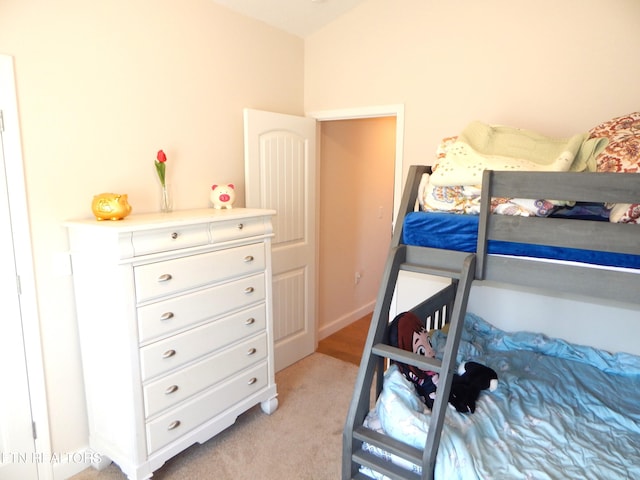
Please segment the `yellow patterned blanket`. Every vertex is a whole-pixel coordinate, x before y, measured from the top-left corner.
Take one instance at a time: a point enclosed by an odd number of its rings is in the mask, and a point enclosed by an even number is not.
[[[432,186],[457,186],[480,185],[483,171],[487,169],[502,171],[506,170],[521,171],[596,171],[596,156],[606,147],[608,140],[604,138],[589,138],[588,133],[579,134],[566,138],[558,138],[548,137],[528,130],[502,126],[493,126],[476,121],[468,125],[448,149],[446,155],[441,159],[430,180]]]

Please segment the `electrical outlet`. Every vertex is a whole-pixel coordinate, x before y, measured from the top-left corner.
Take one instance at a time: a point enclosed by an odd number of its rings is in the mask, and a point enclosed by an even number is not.
[[[356,271],[355,274],[355,284],[358,285],[361,279],[361,273]]]

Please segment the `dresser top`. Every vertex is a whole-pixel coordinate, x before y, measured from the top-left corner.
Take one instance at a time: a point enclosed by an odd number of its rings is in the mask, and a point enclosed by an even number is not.
[[[96,228],[105,229],[115,232],[125,232],[155,229],[165,227],[230,220],[239,220],[259,216],[271,216],[276,214],[275,210],[251,208],[240,208],[224,209],[205,208],[201,209],[179,210],[168,213],[156,213],[132,214],[121,220],[106,220],[98,221],[94,217],[65,221],[63,225],[70,228],[92,229]]]

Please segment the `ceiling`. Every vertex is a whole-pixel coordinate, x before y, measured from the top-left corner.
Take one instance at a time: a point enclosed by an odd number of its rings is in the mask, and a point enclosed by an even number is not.
[[[212,0],[215,2],[243,14],[254,18],[303,38],[326,25],[365,0]]]

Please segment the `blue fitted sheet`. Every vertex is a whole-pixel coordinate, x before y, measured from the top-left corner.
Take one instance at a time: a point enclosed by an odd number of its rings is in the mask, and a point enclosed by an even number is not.
[[[474,414],[460,414],[450,407],[447,412],[435,469],[435,480],[535,479],[540,480],[600,480],[640,478],[640,405],[637,400],[640,389],[640,357],[623,353],[614,354],[533,333],[522,332],[508,333],[494,327],[476,315],[467,314],[457,358],[458,362],[475,361],[491,367],[499,374],[499,386],[494,392],[482,391]],[[430,414],[411,385],[393,365],[385,374],[384,387],[375,407],[368,416],[364,426],[381,431],[418,448],[424,445],[429,426]],[[421,469],[370,445],[365,445],[366,450],[417,472]],[[433,348],[441,355],[447,337],[439,331],[432,336]],[[363,472],[377,479],[382,477],[363,468]]]
[[[434,212],[412,212],[405,216],[403,231],[403,244],[421,246],[469,252],[475,252],[477,247],[479,216]],[[633,268],[640,269],[640,256],[625,254],[558,247],[499,241],[490,241],[488,247],[488,253],[581,262],[597,265]]]

